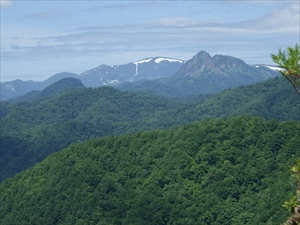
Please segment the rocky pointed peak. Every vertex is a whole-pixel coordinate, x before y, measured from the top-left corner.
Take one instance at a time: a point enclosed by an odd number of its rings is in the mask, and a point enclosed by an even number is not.
[[[224,55],[217,55],[213,56],[214,63],[217,64],[219,68],[223,69],[226,68],[232,70],[243,69],[241,68],[249,67],[249,65],[248,65],[242,60],[241,59],[230,56]]]
[[[211,58],[210,54],[205,51],[200,51],[200,52],[196,54],[193,58],[195,57],[198,58]]]
[[[188,76],[192,76],[193,74],[203,72],[203,71],[211,68],[214,67],[214,63],[213,59],[208,53],[204,51],[201,51],[191,59],[185,63],[179,71],[178,73],[180,74],[184,74]]]
[[[187,62],[190,63],[195,63],[199,65],[206,63],[204,64],[211,63],[213,61],[212,58],[209,53],[208,53],[204,51],[200,51],[199,53],[195,55],[192,59]]]

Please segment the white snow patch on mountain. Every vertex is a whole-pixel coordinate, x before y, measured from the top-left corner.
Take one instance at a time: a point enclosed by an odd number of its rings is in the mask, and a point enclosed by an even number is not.
[[[136,71],[134,75],[135,77],[138,73],[138,63],[134,63],[136,66]]]
[[[139,61],[133,62],[136,66],[136,72],[135,72],[134,76],[138,75],[138,64],[141,63],[145,63],[150,61],[154,58],[146,58],[148,59],[144,59]]]
[[[279,71],[283,71],[284,69],[279,67],[267,66],[268,65],[264,66],[270,69]]]
[[[135,64],[148,62],[152,60],[152,58],[147,58],[149,59],[144,59],[139,61],[133,62]]]
[[[166,60],[164,61],[174,62],[178,62],[183,63],[183,61],[182,60],[167,58],[157,58],[156,60],[155,58],[155,63],[161,63],[159,62]]]
[[[120,82],[119,81],[115,79],[116,80],[107,80],[107,82],[111,84],[116,83]]]
[[[5,85],[6,89],[11,89],[9,90],[15,91],[15,89],[11,84],[7,84]]]

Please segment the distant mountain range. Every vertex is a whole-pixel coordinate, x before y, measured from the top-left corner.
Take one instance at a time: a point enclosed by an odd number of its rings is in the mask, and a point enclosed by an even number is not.
[[[243,60],[229,56],[220,55],[216,55],[212,57],[205,51],[201,51],[181,67],[178,72],[168,78],[164,78],[151,81],[144,81],[132,83],[125,83],[118,86],[117,87],[122,90],[129,90],[142,91],[147,90],[160,95],[176,97],[186,97],[191,95],[206,94],[212,94],[217,93],[225,89],[259,82],[278,75],[278,67],[263,65],[257,65],[253,66],[246,64]]]
[[[30,91],[37,90],[42,90],[46,88],[48,86],[64,78],[70,78],[68,77],[78,78],[78,75],[74,73],[63,72],[54,75],[42,82],[36,82],[31,80],[27,81],[23,81],[19,79],[13,81],[5,82],[1,83],[1,93],[0,100],[3,101],[29,93]]]
[[[1,83],[1,96],[0,100],[3,101],[22,95],[34,90],[42,90],[61,79],[70,77],[79,79],[85,87],[114,86],[122,90],[149,91],[160,95],[176,97],[184,97],[192,95],[217,93],[227,88],[250,84],[270,78],[278,75],[278,67],[265,65],[256,65],[252,66],[239,59],[230,56],[216,55],[212,57],[205,51],[201,51],[191,59],[186,62],[182,60],[163,57],[156,57],[143,59],[138,61],[125,64],[112,66],[104,65],[86,71],[78,75],[73,73],[63,72],[54,75],[42,82],[27,81],[17,80]]]
[[[86,71],[78,75],[79,74],[65,72],[59,73],[54,75],[42,82],[16,80],[7,82],[1,82],[1,96],[0,100],[4,101],[15,97],[23,95],[33,90],[41,90],[63,78],[71,77],[80,79],[85,87],[96,87],[108,85],[113,86],[120,83],[127,82],[133,82],[146,79],[151,80],[170,76],[177,72],[184,63],[183,60],[164,57],[154,57],[143,59],[138,61],[125,64],[112,66],[104,65]]]

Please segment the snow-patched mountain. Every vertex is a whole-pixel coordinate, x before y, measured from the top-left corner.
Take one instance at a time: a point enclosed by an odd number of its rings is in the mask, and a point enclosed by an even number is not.
[[[149,90],[162,95],[182,97],[192,95],[217,93],[225,89],[257,82],[279,75],[280,68],[275,66],[261,64],[249,65],[240,59],[229,56],[220,55],[210,56],[206,51],[202,51],[186,62],[179,59],[164,57],[151,57],[121,65],[110,66],[105,64],[84,72],[79,75],[65,72],[54,75],[42,82],[26,81],[18,80],[1,83],[1,101],[6,100],[23,95],[33,90],[41,90],[61,79],[69,77],[80,79],[85,87],[97,87],[107,85],[117,87],[124,90],[141,90],[139,91]]]
[[[100,66],[84,72],[79,75],[77,74],[65,72],[59,73],[54,75],[42,82],[16,80],[7,82],[1,82],[1,91],[0,100],[3,101],[22,95],[34,90],[42,90],[48,86],[64,78],[72,77],[73,78],[80,79],[84,86],[89,87],[97,87],[107,85],[113,85],[125,82],[134,82],[140,80],[150,80],[163,77],[168,77],[176,73],[184,63],[183,60],[164,57],[152,57],[121,65],[116,65],[112,66],[106,65],[100,65]]]
[[[135,83],[129,83],[117,86],[122,90],[129,90],[142,91],[146,90],[151,91],[155,94],[176,97],[186,97],[191,95],[208,94],[215,94],[225,89],[259,82],[279,75],[279,72],[274,70],[275,67],[265,66],[252,66],[247,64],[242,60],[231,56],[219,55],[210,56],[207,52],[201,51],[183,65],[178,72],[168,78],[155,80],[156,81],[143,81]]]
[[[183,60],[164,57],[152,57],[121,65],[110,66],[106,65],[100,65],[100,66],[84,72],[80,74],[80,78],[86,87],[94,87],[106,85],[113,85],[122,83],[127,82],[134,82],[140,80],[151,80],[170,76],[176,73],[184,63]]]
[[[272,65],[258,64],[254,64],[256,65],[251,65],[257,68],[264,68],[265,67],[272,70],[277,71],[281,71],[285,69],[278,67],[280,66]]]

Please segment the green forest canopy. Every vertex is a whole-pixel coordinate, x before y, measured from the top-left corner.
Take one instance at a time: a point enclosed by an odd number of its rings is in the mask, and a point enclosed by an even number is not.
[[[80,142],[91,138],[125,134],[145,130],[166,129],[171,127],[202,120],[208,117],[224,118],[228,116],[248,114],[262,117],[268,120],[273,118],[279,121],[291,119],[300,120],[299,108],[300,99],[295,91],[291,89],[287,81],[279,77],[257,84],[226,90],[218,94],[205,99],[201,95],[185,99],[175,99],[165,98],[146,93],[137,93],[123,92],[110,87],[105,87],[94,89],[90,88],[72,91],[57,95],[43,101],[37,101],[14,103],[1,102],[1,113],[3,117],[0,122],[1,160],[1,180],[14,175],[41,161],[49,155],[73,143]]]
[[[0,224],[130,224],[182,224],[186,225],[205,224],[235,225],[246,224],[278,224],[286,220],[288,214],[281,205],[293,191],[290,186],[288,169],[292,162],[292,156],[299,157],[300,133],[300,122],[293,121],[279,122],[273,120],[267,121],[261,118],[248,116],[239,116],[225,119],[208,119],[168,130],[158,130],[96,139],[73,145],[50,156],[41,162],[11,179],[5,180],[0,186],[1,197]]]

